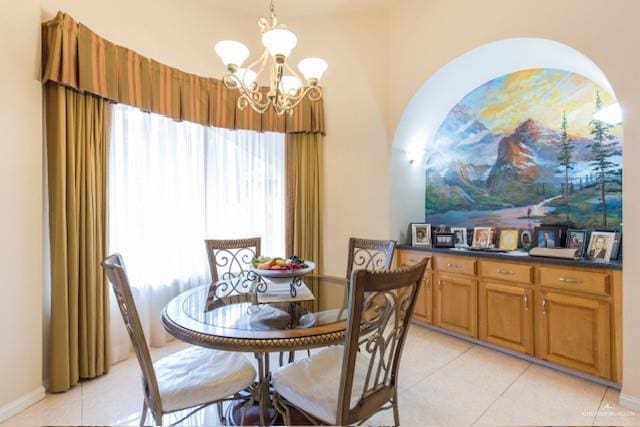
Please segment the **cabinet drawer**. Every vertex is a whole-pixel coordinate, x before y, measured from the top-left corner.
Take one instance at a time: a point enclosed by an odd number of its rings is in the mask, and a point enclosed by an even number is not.
[[[522,283],[531,283],[533,268],[529,265],[493,261],[479,260],[478,263],[478,271],[479,275],[486,278],[490,278],[510,281]]]
[[[436,269],[440,271],[461,274],[471,275],[475,275],[475,271],[476,261],[474,258],[441,256],[436,257],[435,265]]]
[[[432,255],[424,252],[408,251],[403,250],[398,252],[398,259],[399,263],[398,266],[410,266],[416,264],[425,258],[429,257]],[[427,265],[427,269],[432,269],[431,260]]]
[[[543,286],[555,288],[582,292],[600,295],[610,295],[610,281],[609,274],[590,271],[583,271],[567,269],[546,267],[538,267],[539,273],[539,284]]]

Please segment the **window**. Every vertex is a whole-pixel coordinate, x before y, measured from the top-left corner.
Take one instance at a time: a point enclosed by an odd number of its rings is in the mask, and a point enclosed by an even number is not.
[[[113,108],[109,161],[108,240],[109,252],[120,252],[124,256],[132,286],[186,286],[204,283],[210,277],[204,238],[262,237],[263,253],[284,256],[284,134],[263,133],[212,128],[186,122],[177,122],[159,115],[144,113],[134,108],[118,105]]]

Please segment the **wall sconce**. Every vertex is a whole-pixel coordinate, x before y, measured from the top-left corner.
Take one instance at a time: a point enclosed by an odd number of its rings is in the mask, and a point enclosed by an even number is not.
[[[415,164],[422,158],[424,151],[423,149],[410,148],[405,150],[406,155],[408,160],[411,165]]]

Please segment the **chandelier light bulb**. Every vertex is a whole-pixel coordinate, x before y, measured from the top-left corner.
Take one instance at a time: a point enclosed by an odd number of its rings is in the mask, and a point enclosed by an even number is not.
[[[282,76],[281,84],[281,88],[282,92],[288,95],[295,95],[298,90],[303,86],[299,79],[293,76],[289,75]]]
[[[314,81],[320,80],[323,74],[326,70],[328,66],[327,62],[320,58],[305,58],[298,63],[298,68],[300,71],[308,81]]]
[[[262,34],[262,42],[265,47],[273,57],[282,56],[287,57],[291,52],[297,43],[297,37],[290,31],[283,29],[273,29]]]
[[[216,43],[215,48],[216,53],[227,67],[230,65],[240,67],[245,60],[249,57],[249,49],[243,44],[239,42],[230,40],[224,40]]]
[[[253,83],[256,79],[257,78],[257,74],[253,71],[249,69],[243,68],[238,68],[237,73],[238,77],[248,89],[251,89],[251,87]]]

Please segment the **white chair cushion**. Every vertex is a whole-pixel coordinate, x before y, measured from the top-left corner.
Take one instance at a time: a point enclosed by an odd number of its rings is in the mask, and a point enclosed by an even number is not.
[[[194,346],[165,357],[154,363],[154,367],[161,397],[163,410],[169,412],[208,403],[234,394],[246,388],[253,383],[256,375],[255,369],[245,357],[238,353],[213,350]]]
[[[336,421],[339,388],[344,350],[344,346],[334,346],[322,350],[309,358],[299,360],[283,367],[272,374],[273,384],[276,392],[292,404],[328,424],[335,425]],[[367,357],[358,352],[350,404],[350,408],[355,407],[361,397],[369,361]]]

